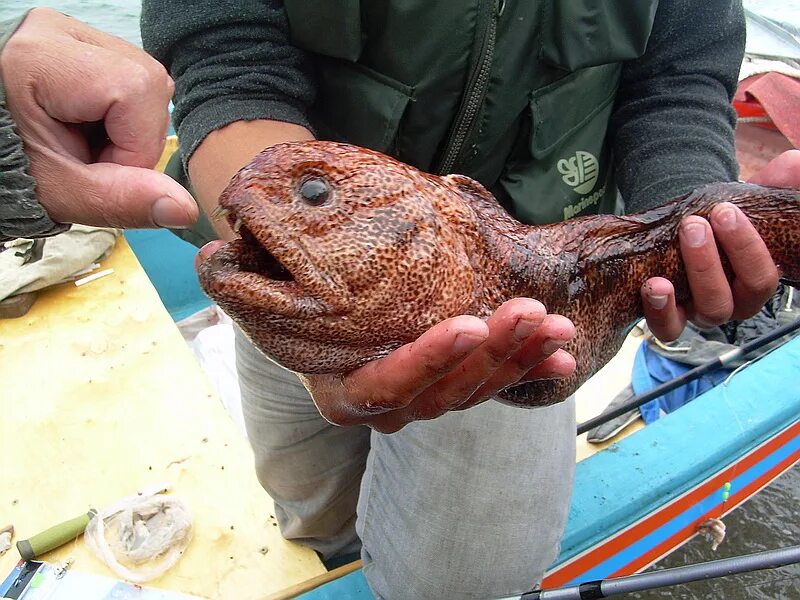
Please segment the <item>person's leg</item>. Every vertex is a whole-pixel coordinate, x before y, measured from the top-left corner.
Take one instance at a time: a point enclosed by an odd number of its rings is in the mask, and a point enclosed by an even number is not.
[[[449,413],[433,421],[412,423],[393,435],[374,434],[359,503],[357,529],[363,544],[364,574],[377,598],[412,598],[420,600],[450,597],[484,599],[519,595],[532,588],[555,559],[568,514],[575,466],[575,425],[574,402],[570,400],[557,406],[533,410],[514,408],[491,401],[465,411]]]
[[[308,393],[295,375],[267,359],[237,329],[236,340],[236,354],[245,423],[249,439],[254,452],[257,475],[262,485],[275,501],[276,516],[284,537],[310,547],[327,558],[359,551],[360,544],[355,532],[355,513],[360,483],[369,449],[370,430],[365,427],[335,427],[320,416]]]

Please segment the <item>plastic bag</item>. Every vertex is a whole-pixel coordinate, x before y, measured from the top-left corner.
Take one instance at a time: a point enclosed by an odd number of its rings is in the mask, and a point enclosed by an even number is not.
[[[177,562],[189,544],[192,533],[192,518],[186,505],[175,496],[167,494],[139,495],[128,497],[101,511],[89,521],[85,533],[85,541],[99,559],[106,563],[119,577],[134,583],[143,583],[159,577]]]

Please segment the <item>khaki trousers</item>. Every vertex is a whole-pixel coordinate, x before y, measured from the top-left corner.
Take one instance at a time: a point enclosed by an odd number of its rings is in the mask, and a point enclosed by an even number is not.
[[[336,427],[323,420],[297,377],[262,356],[239,331],[236,346],[245,422],[255,456],[258,479],[275,501],[278,521],[284,536],[315,549],[327,558],[361,549],[366,578],[376,598],[420,600],[449,597],[484,599],[520,594],[533,588],[557,555],[568,513],[575,466],[575,418],[573,400],[545,409],[525,410],[490,401],[465,411],[449,413],[438,419],[410,424],[396,434],[384,435],[363,427]]]

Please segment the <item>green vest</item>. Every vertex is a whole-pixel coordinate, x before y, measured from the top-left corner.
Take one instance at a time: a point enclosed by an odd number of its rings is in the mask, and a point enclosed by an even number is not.
[[[292,43],[314,54],[319,89],[311,118],[317,137],[348,142],[390,154],[429,173],[463,173],[482,182],[519,221],[534,224],[553,223],[580,215],[614,211],[616,199],[608,124],[619,82],[622,62],[644,54],[659,0],[284,0]],[[205,214],[194,228],[175,233],[198,246],[215,237]],[[167,172],[188,185],[177,155],[167,167]]]
[[[430,173],[465,173],[487,186],[516,218],[527,223],[551,223],[582,214],[613,211],[616,198],[607,128],[619,81],[622,62],[643,55],[653,25],[657,0],[284,0],[293,44],[314,53],[318,76],[318,95],[311,118],[318,138],[345,141],[384,152]]]

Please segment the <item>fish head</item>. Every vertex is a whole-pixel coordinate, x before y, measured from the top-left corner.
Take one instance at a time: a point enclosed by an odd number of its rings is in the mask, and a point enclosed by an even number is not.
[[[474,213],[445,179],[428,175],[379,153],[340,143],[316,141],[281,144],[266,149],[235,176],[220,198],[220,210],[239,236],[206,259],[198,268],[203,289],[231,316],[256,346],[270,358],[289,369],[303,373],[339,373],[349,371],[415,339],[438,321],[471,311],[482,284],[473,262],[477,244]]]

